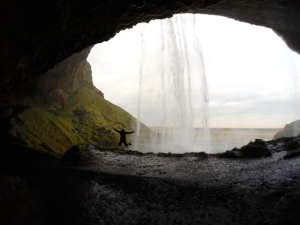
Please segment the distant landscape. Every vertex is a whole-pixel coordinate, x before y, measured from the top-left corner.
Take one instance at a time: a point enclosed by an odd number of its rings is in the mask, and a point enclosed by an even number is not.
[[[194,133],[196,146],[182,151],[185,152],[202,151],[210,153],[214,153],[225,152],[226,150],[230,150],[236,147],[239,148],[243,146],[256,139],[261,139],[265,141],[272,140],[277,132],[281,130],[280,128],[268,128],[264,129],[260,128],[210,128],[205,135],[205,130],[201,128],[196,128]],[[150,127],[156,135],[160,136],[164,135],[166,128],[156,127]],[[152,146],[154,153],[156,148],[153,140],[148,140],[148,142],[152,142]],[[178,138],[183,138],[184,135],[179,133]],[[135,142],[138,137],[134,136],[132,141]],[[203,147],[203,143],[206,143],[205,147]],[[163,152],[168,152],[168,150],[164,150]],[[170,150],[170,152],[176,152]],[[145,138],[143,140],[145,143]],[[160,152],[162,151],[156,150]]]

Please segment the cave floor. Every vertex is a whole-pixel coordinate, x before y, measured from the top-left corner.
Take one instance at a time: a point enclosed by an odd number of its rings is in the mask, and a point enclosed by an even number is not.
[[[19,164],[20,168],[24,166],[19,172],[28,185],[38,196],[35,200],[39,219],[35,218],[35,224],[60,225],[70,224],[74,225],[119,224],[204,224],[300,224],[300,157],[288,159],[282,159],[286,152],[282,151],[273,152],[272,156],[264,158],[252,159],[234,159],[222,158],[212,155],[199,154],[173,155],[146,155],[135,152],[116,150],[102,150],[92,146],[88,146],[79,159],[71,161],[43,162],[33,162],[26,166]]]

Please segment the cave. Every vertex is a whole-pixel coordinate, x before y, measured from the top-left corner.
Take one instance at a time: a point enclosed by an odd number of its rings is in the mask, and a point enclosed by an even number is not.
[[[0,133],[2,137],[0,184],[0,224],[187,224],[298,224],[299,219],[300,185],[298,163],[299,137],[282,138],[266,143],[258,140],[238,150],[229,151],[217,156],[210,156],[204,153],[179,155],[160,154],[156,155],[150,154],[143,155],[138,152],[116,150],[105,146],[112,146],[118,138],[109,129],[115,125],[127,127],[137,120],[122,109],[105,100],[105,94],[93,86],[90,66],[86,59],[95,44],[107,41],[122,30],[130,28],[139,23],[158,19],[169,18],[176,14],[186,13],[219,15],[245,22],[270,28],[284,40],[291,50],[300,53],[300,3],[295,0],[243,0],[159,1],[155,0],[105,1],[58,1],[44,2],[33,0],[22,2],[14,0],[1,3],[1,61],[0,92],[1,100]],[[150,130],[142,123],[142,128],[146,134]],[[94,153],[100,148],[100,156]]]
[[[177,13],[200,13],[220,15],[253,24],[269,27],[285,40],[288,46],[298,52],[300,48],[299,39],[299,28],[298,11],[299,3],[295,1],[286,1],[282,0],[274,1],[190,1],[183,2],[179,1],[152,1],[150,2],[141,0],[127,2],[115,1],[101,4],[95,1],[85,4],[79,1],[75,3],[57,1],[47,4],[34,1],[27,4],[14,1],[1,4],[3,25],[1,29],[2,34],[1,41],[1,60],[3,64],[1,68],[1,85],[0,90],[1,96],[5,96],[10,90],[32,78],[43,74],[64,59],[93,45],[108,40],[121,30],[129,28],[140,22],[146,22],[152,19],[160,19],[169,17]]]

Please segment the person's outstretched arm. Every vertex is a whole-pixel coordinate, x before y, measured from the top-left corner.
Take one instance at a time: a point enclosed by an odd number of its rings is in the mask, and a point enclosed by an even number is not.
[[[120,133],[120,131],[116,130],[118,129],[113,128],[116,132]]]
[[[132,131],[130,132],[126,132],[126,134],[130,134],[135,132],[136,131]]]

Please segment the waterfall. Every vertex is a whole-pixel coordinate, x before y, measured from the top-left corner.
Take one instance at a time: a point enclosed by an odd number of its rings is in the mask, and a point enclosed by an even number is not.
[[[132,143],[135,149],[145,152],[169,152],[176,153],[205,151],[210,153],[210,136],[208,120],[208,95],[202,51],[198,40],[196,28],[196,19],[194,15],[190,14],[182,14],[163,20],[155,20],[148,23],[141,24],[142,28],[141,35],[141,49],[139,75],[139,90],[137,119],[143,122],[143,116],[156,128],[153,135],[147,137],[143,136],[138,123],[137,130],[137,139]],[[195,121],[198,121],[197,128]]]

